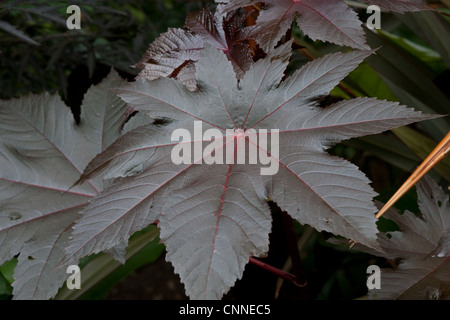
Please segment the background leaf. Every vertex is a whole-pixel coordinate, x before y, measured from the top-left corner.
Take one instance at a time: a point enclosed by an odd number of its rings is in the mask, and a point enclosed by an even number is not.
[[[82,276],[81,283],[81,290],[70,290],[64,285],[55,297],[56,300],[91,299],[102,299],[112,287],[120,280],[128,275],[133,271],[155,261],[165,249],[163,245],[159,243],[159,229],[155,226],[149,226],[148,228],[136,233],[131,237],[126,250],[125,258],[126,262],[122,264],[114,260],[109,254],[103,253],[87,257],[81,260],[80,267]]]
[[[24,41],[32,45],[38,46],[40,44],[39,43],[35,41],[26,35],[26,34],[19,30],[15,27],[7,22],[3,21],[0,21],[0,29],[2,29],[5,31],[10,33]]]
[[[30,96],[15,100],[0,102],[2,122],[0,126],[2,167],[0,173],[0,206],[1,210],[0,219],[1,224],[0,233],[0,262],[4,262],[19,253],[18,264],[15,271],[14,299],[48,299],[55,295],[63,280],[67,277],[64,266],[55,267],[63,255],[65,245],[71,232],[72,223],[78,218],[79,211],[103,187],[102,183],[92,181],[70,189],[73,183],[78,179],[88,160],[100,152],[119,130],[124,120],[125,105],[105,90],[111,85],[117,85],[123,82],[116,72],[111,72],[110,76],[101,84],[86,95],[86,103],[93,103],[82,115],[80,125],[76,124],[70,111],[58,97],[45,94],[38,96]],[[109,128],[106,134],[103,128]]]
[[[255,26],[251,27],[251,36],[254,37],[262,49],[266,52],[270,52],[277,44],[286,33],[291,26],[293,21],[296,20],[300,28],[307,35],[313,40],[317,40],[328,41],[334,43],[359,49],[368,49],[361,24],[355,12],[342,1],[336,1],[331,4],[329,1],[297,1],[283,0],[279,1],[267,0],[263,8],[260,12]],[[225,4],[224,11],[230,11],[240,7],[250,6],[258,2],[253,0],[242,0]]]
[[[383,256],[398,262],[395,269],[382,269],[381,278],[381,289],[370,290],[369,295],[371,299],[406,299],[427,300],[450,299],[450,275],[448,271],[450,264],[450,257],[442,255],[434,257],[433,253],[439,246],[441,237],[444,235],[450,224],[450,209],[448,196],[430,177],[424,177],[417,185],[417,190],[420,212],[420,217],[407,211],[402,215],[392,209],[383,216],[393,221],[399,226],[400,231],[389,232],[389,234],[381,233],[378,238],[383,251],[374,253],[379,256]],[[358,244],[355,248],[359,250],[367,250]]]

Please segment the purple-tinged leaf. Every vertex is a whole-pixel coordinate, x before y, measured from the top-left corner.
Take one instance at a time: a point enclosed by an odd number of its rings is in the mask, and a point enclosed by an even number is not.
[[[375,289],[370,291],[369,299],[398,300],[450,300],[450,258],[446,258],[434,258],[408,259],[402,262],[396,270],[388,269],[382,269],[381,274],[381,290]]]
[[[267,52],[273,49],[285,34],[295,19],[302,31],[313,40],[319,40],[359,49],[368,49],[362,25],[356,13],[342,0],[331,1],[327,0],[268,0],[264,1],[252,0],[240,0],[228,1],[216,0],[226,13],[243,7],[247,7],[261,2],[264,4],[254,27],[246,28],[247,37],[255,38],[263,50]],[[424,0],[380,0],[370,1],[362,1],[377,6],[386,11],[407,12],[431,9]]]
[[[342,1],[316,0],[266,0],[263,7],[257,19],[256,24],[252,29],[251,36],[256,39],[262,49],[267,52],[273,49],[291,26],[293,21],[296,19],[298,25],[304,33],[314,40],[320,40],[359,49],[368,49],[362,27],[356,13]],[[231,1],[224,5],[224,11],[226,12],[257,3],[259,1],[245,0]]]
[[[186,18],[185,25],[190,31],[196,34],[201,37],[204,42],[206,42],[220,50],[225,51],[229,48],[228,47],[223,28],[218,28],[223,22],[219,21],[225,17],[214,16],[209,9],[205,8],[204,9],[188,14]]]
[[[384,10],[390,11],[401,12],[410,12],[424,10],[430,10],[430,8],[427,4],[425,0],[361,0],[361,1],[371,5],[377,5]],[[215,2],[225,6],[225,11],[229,11],[261,2],[265,2],[266,1],[252,0],[215,0]],[[332,2],[338,2],[342,0],[337,0]],[[299,2],[300,1],[292,0],[294,2]]]
[[[449,257],[450,255],[450,226],[444,233],[439,240],[437,248],[432,252],[433,256],[442,257]]]
[[[192,62],[198,60],[200,51],[203,47],[203,40],[198,36],[186,30],[181,29],[169,28],[169,30],[158,37],[149,47],[140,61],[135,67],[142,69],[137,77],[152,80],[162,77],[177,77],[179,71]],[[196,84],[191,81],[189,75],[187,81],[185,80],[186,72],[181,76],[180,80],[192,90],[197,89]],[[195,73],[195,69],[190,68],[188,73]]]
[[[40,223],[45,225],[45,228],[40,227],[34,234],[22,249],[18,258],[18,263],[14,271],[13,295],[15,299],[47,300],[53,298],[56,293],[68,276],[66,265],[55,267],[64,254],[64,248],[72,231],[71,227],[74,221],[78,218],[79,208],[75,208],[46,218],[42,218]]]
[[[381,288],[369,290],[369,298],[374,299],[392,299],[427,300],[450,299],[450,257],[448,253],[448,231],[450,227],[450,209],[448,197],[442,189],[429,177],[426,176],[416,185],[420,212],[420,217],[408,211],[401,215],[393,209],[388,210],[383,216],[393,221],[399,226],[400,230],[388,234],[380,233],[378,239],[381,249],[377,252],[356,244],[355,249],[364,251],[399,262],[395,269],[381,269]]]
[[[102,181],[92,180],[71,188],[72,184],[78,179],[91,158],[102,151],[118,137],[125,118],[126,104],[106,89],[125,83],[114,71],[98,85],[89,89],[85,96],[81,109],[80,125],[76,124],[70,110],[58,96],[49,94],[31,95],[18,99],[0,102],[0,214],[0,264],[19,254],[17,266],[14,275],[14,299],[47,299],[53,297],[67,276],[64,265],[55,267],[64,254],[64,249],[74,221],[79,217],[79,213],[89,200],[103,188]]]
[[[188,14],[185,23],[185,27],[189,30],[169,28],[169,30],[158,37],[150,46],[136,67],[141,70],[137,78],[144,78],[152,80],[162,77],[172,77],[177,79],[192,91],[198,90],[195,80],[195,62],[198,61],[200,50],[203,49],[205,42],[226,53],[227,57],[232,63],[237,76],[240,79],[249,68],[253,61],[250,51],[248,47],[239,36],[239,28],[244,19],[245,15],[239,12],[225,14],[218,10],[213,15],[209,9],[205,8],[204,9]]]
[[[265,200],[261,180],[255,167],[224,165],[205,168],[198,166],[189,171],[184,178],[184,182],[179,189],[173,190],[169,197],[158,225],[161,229],[161,240],[166,244],[167,252],[166,259],[174,264],[175,272],[179,273],[185,285],[187,295],[193,298],[210,299],[220,299],[242,274],[250,256],[257,256],[265,254],[268,250],[269,242],[268,237],[271,227],[271,217],[269,208]]]
[[[192,92],[174,79],[163,78],[152,81],[141,79],[117,89],[117,94],[135,109],[155,117],[170,118],[170,123],[159,127],[153,124],[137,128],[125,134],[88,165],[82,179],[118,177],[113,184],[92,200],[74,227],[73,237],[67,246],[66,261],[109,249],[127,240],[131,234],[156,221],[161,229],[161,238],[168,249],[167,258],[173,264],[191,298],[219,299],[241,275],[250,256],[263,254],[267,251],[270,218],[267,200],[272,200],[299,222],[352,239],[378,250],[375,209],[371,199],[375,195],[367,178],[353,165],[342,159],[330,156],[324,149],[344,139],[381,132],[394,127],[434,117],[410,110],[396,103],[371,99],[358,99],[341,102],[326,108],[318,108],[316,99],[326,94],[372,52],[368,51],[333,54],[311,62],[283,81],[291,50],[290,41],[272,51],[250,67],[241,80],[237,80],[231,63],[224,52],[206,44],[196,65],[196,78],[199,90]],[[176,164],[172,156],[175,146],[180,147],[179,140],[172,141],[172,135],[178,128],[190,136],[180,144],[193,150],[200,146],[202,152],[186,163]],[[269,161],[271,166],[279,168],[271,175],[261,176],[262,163],[253,166],[248,160],[256,154]],[[245,145],[253,150],[246,155],[245,164],[237,164],[238,150]],[[228,149],[224,162],[213,162]],[[202,135],[213,128],[213,140]],[[196,134],[196,125],[201,127],[201,135]]]
[[[431,252],[437,248],[439,241],[444,234],[446,230],[450,225],[450,208],[447,197],[440,187],[429,177],[426,177],[417,184],[417,190],[419,206],[421,217],[419,218],[412,213],[407,211],[402,216],[393,210],[385,217],[395,222],[400,228],[401,232],[393,232],[389,238],[385,238],[382,243],[390,257],[403,258],[423,258],[428,256]]]
[[[321,40],[358,49],[370,49],[366,42],[364,32],[361,26],[362,24],[359,20],[357,15],[351,8],[346,5],[344,1],[334,1],[331,6],[330,0],[306,0],[296,2],[300,5],[298,8],[298,15],[297,22],[300,29],[313,40]]]

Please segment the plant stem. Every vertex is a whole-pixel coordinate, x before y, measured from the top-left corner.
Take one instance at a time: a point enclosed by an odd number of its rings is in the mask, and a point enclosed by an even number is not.
[[[307,243],[308,243],[315,233],[315,229],[309,226],[306,226],[300,238],[297,242],[297,246],[300,257],[302,257],[302,253],[306,250]],[[276,285],[275,294],[275,299],[277,299],[279,295],[284,279],[280,278],[279,278]],[[290,270],[292,267],[292,261],[291,257],[289,257],[283,266],[282,270]]]
[[[282,219],[284,231],[288,248],[289,255],[291,259],[292,263],[292,267],[297,280],[295,285],[301,284],[300,286],[302,287],[306,285],[307,281],[304,275],[300,256],[299,251],[297,244],[297,240],[292,219],[285,211],[282,211]]]
[[[253,257],[250,257],[250,263],[251,263],[274,274],[282,278],[291,282],[300,287],[304,286],[306,284],[299,284],[297,281],[297,277],[294,275],[290,273],[280,269],[272,266],[257,259]]]
[[[253,257],[250,257],[250,263],[251,263],[274,274],[282,279],[289,281],[298,287],[302,288],[307,285],[307,280],[305,279],[301,263],[300,255],[297,243],[297,236],[296,236],[292,219],[286,212],[280,210],[274,203],[270,203],[272,214],[276,213],[281,219],[281,223],[280,228],[285,239],[281,241],[286,242],[290,261],[292,261],[292,268],[295,273],[290,273],[261,261]],[[301,296],[307,298],[309,295],[307,291],[302,291]],[[276,292],[275,296],[277,296]]]

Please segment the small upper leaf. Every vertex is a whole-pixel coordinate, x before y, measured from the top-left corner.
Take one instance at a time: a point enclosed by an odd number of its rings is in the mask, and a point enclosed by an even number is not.
[[[203,49],[205,42],[226,53],[227,57],[233,64],[234,69],[238,77],[241,78],[251,65],[253,61],[249,48],[239,37],[239,28],[246,16],[240,12],[228,13],[224,14],[219,10],[213,15],[209,9],[205,8],[196,12],[188,14],[185,23],[185,27],[189,30],[169,28],[167,32],[160,35],[149,47],[139,63],[135,65],[141,70],[137,78],[144,78],[152,80],[162,77],[173,77],[179,80],[192,91],[197,89],[195,78],[195,67],[194,63],[199,59],[201,49]]]
[[[304,0],[300,1],[290,0],[265,0],[265,4],[258,17],[255,26],[251,27],[251,37],[255,38],[263,50],[268,52],[274,48],[278,42],[291,26],[294,19],[296,18],[298,25],[304,33],[314,40],[320,40],[351,47],[359,49],[368,49],[365,39],[364,32],[356,13],[342,1],[314,0]],[[240,7],[248,6],[260,2],[253,0],[239,0],[230,2],[225,5],[224,11],[234,10]]]
[[[199,52],[203,46],[203,42],[201,38],[189,31],[182,29],[169,28],[167,32],[160,35],[149,47],[140,62],[135,66],[141,70],[137,78],[144,78],[152,80],[162,77],[177,77],[180,71],[187,66],[191,66],[192,61],[197,61],[199,56]],[[186,86],[192,90],[197,89],[194,77],[180,78]],[[195,68],[190,70],[192,74],[195,74]]]
[[[255,38],[263,50],[267,52],[273,49],[291,26],[293,20],[296,19],[298,25],[303,32],[312,39],[326,41],[358,49],[368,49],[366,42],[362,24],[357,15],[344,1],[340,0],[331,1],[327,0],[267,0],[263,1],[255,0],[235,0],[231,1],[221,0],[215,0],[224,6],[223,11],[227,12],[252,5],[260,2],[264,4],[254,27],[249,27],[249,37]],[[423,0],[377,0],[375,1],[363,1],[371,4],[378,5],[383,9],[389,11],[404,12],[430,9]]]

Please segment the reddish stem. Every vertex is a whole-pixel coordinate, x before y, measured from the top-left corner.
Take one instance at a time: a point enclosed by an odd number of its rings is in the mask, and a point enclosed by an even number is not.
[[[294,275],[290,273],[272,266],[261,261],[253,257],[250,257],[250,263],[251,263],[276,275],[286,280],[291,282],[295,285],[299,287],[304,287],[306,284],[306,282],[301,284],[297,282],[297,277]]]

